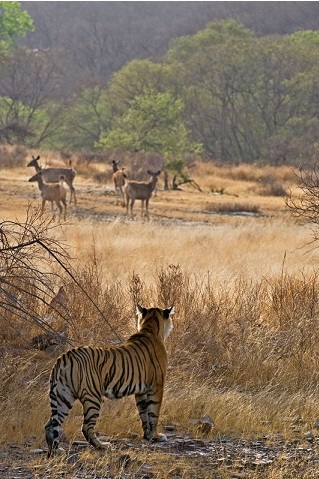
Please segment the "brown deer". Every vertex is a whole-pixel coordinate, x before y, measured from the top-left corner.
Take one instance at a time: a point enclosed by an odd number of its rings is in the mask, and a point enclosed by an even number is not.
[[[118,164],[119,166],[120,160],[112,160],[111,165],[112,165],[113,173],[113,180],[115,191],[115,195],[119,195],[122,199],[122,205],[124,208],[125,204],[124,192],[123,189],[125,184],[125,180],[127,177],[125,173],[124,172],[124,168],[119,169]],[[117,199],[117,203],[118,205],[118,201]]]
[[[148,206],[150,198],[156,186],[161,170],[154,173],[148,169],[147,174],[151,177],[149,181],[139,181],[141,182],[131,180],[126,183],[124,187],[124,191],[126,200],[127,215],[128,214],[130,205],[130,211],[133,216],[133,208],[135,200],[141,200],[141,214],[143,217],[144,207],[144,201],[145,203],[146,217],[149,218],[148,210]]]
[[[117,172],[119,170],[118,166],[120,162],[120,160],[112,160],[111,165],[112,165],[113,173]]]
[[[42,171],[40,171],[28,180],[30,182],[38,182],[38,187],[41,192],[42,200],[41,215],[43,214],[44,208],[46,201],[50,201],[52,212],[53,210],[53,202],[55,202],[59,210],[59,222],[63,209],[61,202],[64,206],[64,221],[66,218],[66,211],[67,207],[66,198],[66,190],[64,186],[64,177],[62,174],[59,179],[59,183],[49,184],[44,183]]]
[[[72,167],[70,161],[70,168],[42,168],[37,161],[41,160],[39,154],[36,158],[32,156],[33,159],[27,164],[27,167],[35,167],[37,173],[42,172],[42,178],[45,183],[55,183],[59,182],[60,176],[64,176],[66,185],[70,188],[71,197],[70,195],[70,204],[73,198],[76,206],[76,197],[75,190],[73,186],[73,182],[76,175],[76,171]]]

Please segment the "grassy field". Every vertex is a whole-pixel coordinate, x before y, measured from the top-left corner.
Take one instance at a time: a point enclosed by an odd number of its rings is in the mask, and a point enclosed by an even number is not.
[[[1,212],[4,230],[13,241],[29,239],[27,229],[50,241],[54,251],[63,253],[62,267],[45,251],[31,246],[22,254],[4,255],[1,266],[5,287],[27,311],[14,309],[6,294],[1,294],[0,343],[0,434],[2,447],[3,477],[14,477],[14,468],[26,467],[25,477],[102,477],[159,478],[227,477],[272,478],[317,477],[319,401],[318,396],[318,276],[319,252],[311,244],[311,228],[294,219],[285,204],[283,192],[296,185],[292,169],[244,165],[225,167],[204,163],[192,167],[188,172],[202,191],[186,184],[178,191],[164,191],[161,178],[157,192],[150,202],[150,221],[140,217],[140,204],[136,204],[134,218],[129,217],[114,197],[109,164],[84,165],[75,159],[78,206],[69,205],[66,223],[51,222],[50,206],[44,219],[38,217],[39,193],[36,185],[26,182],[33,173],[22,165],[1,170]],[[160,423],[172,431],[171,445],[164,449],[141,446],[139,421],[132,397],[104,404],[98,428],[101,433],[115,438],[114,449],[105,455],[87,448],[76,452],[76,461],[57,458],[47,462],[44,455],[30,455],[30,449],[45,448],[43,426],[49,414],[48,391],[49,372],[57,356],[66,345],[41,351],[32,348],[32,338],[48,330],[48,324],[38,320],[50,316],[49,328],[65,333],[72,344],[107,345],[118,337],[125,338],[136,329],[135,306],[137,302],[146,306],[175,307],[174,330],[168,341],[169,369]],[[76,406],[65,424],[66,444],[81,438],[81,410]],[[199,453],[197,457],[174,450],[180,438],[193,438]],[[64,311],[47,306],[63,284],[67,298]],[[225,452],[200,454],[201,447],[215,446],[232,442],[229,464]],[[258,442],[269,448],[272,443],[275,452],[273,460],[258,462]],[[200,426],[203,416],[211,417],[215,425],[208,431]],[[246,450],[255,448],[254,462]],[[30,265],[38,273],[30,277]],[[247,445],[235,441],[250,441]]]

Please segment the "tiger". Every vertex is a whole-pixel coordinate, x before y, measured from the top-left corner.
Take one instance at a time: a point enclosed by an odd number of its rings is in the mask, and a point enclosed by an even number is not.
[[[77,399],[81,402],[83,410],[82,433],[89,444],[98,449],[105,449],[110,444],[100,440],[95,431],[103,397],[111,399],[117,399],[134,394],[137,408],[142,425],[143,433],[143,438],[149,441],[167,441],[166,435],[157,432],[158,423],[167,368],[167,353],[164,342],[171,332],[173,325],[171,317],[174,311],[174,307],[163,309],[155,307],[147,309],[138,304],[136,310],[138,319],[136,332],[123,344],[105,348],[86,346],[71,349],[61,355],[57,360],[51,372],[49,393],[51,412],[51,416],[45,425],[45,436],[48,447],[48,458],[58,452],[64,452],[59,446],[59,430]]]

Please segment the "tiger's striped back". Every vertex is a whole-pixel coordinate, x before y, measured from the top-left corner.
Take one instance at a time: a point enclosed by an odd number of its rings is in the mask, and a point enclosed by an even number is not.
[[[73,405],[76,399],[82,403],[84,419],[82,429],[84,436],[91,445],[98,448],[103,448],[107,445],[101,442],[96,435],[95,428],[99,413],[103,396],[111,399],[115,399],[134,394],[144,433],[144,439],[166,440],[165,436],[158,434],[157,427],[162,398],[167,366],[167,356],[164,341],[172,329],[171,315],[174,308],[161,309],[157,308],[146,309],[138,305],[138,332],[129,338],[123,345],[106,349],[90,347],[83,347],[72,349],[61,355],[52,370],[50,380],[50,393],[51,415],[45,426],[46,438],[48,445],[48,457],[59,448],[59,430]]]

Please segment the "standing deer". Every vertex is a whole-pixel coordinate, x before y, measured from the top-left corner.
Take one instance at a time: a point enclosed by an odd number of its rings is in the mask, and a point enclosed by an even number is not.
[[[118,164],[119,166],[120,160],[112,160],[111,165],[112,165],[113,173],[113,180],[115,191],[115,195],[119,194],[122,199],[122,206],[125,206],[125,202],[124,193],[123,189],[125,184],[125,180],[127,177],[125,173],[124,172],[124,168],[119,169]],[[117,203],[118,205],[118,201],[117,199]]]
[[[141,200],[141,214],[143,217],[144,207],[144,201],[145,203],[146,217],[149,218],[148,210],[148,206],[150,198],[156,186],[161,170],[154,173],[148,169],[147,173],[151,178],[148,182],[144,181],[139,182],[131,180],[126,183],[124,189],[126,200],[127,215],[129,210],[129,204],[131,213],[133,216],[133,208],[135,200]]]
[[[112,160],[111,165],[112,165],[113,173],[117,172],[119,170],[118,166],[120,162],[120,160]]]
[[[27,167],[35,167],[37,173],[41,172],[44,183],[55,183],[59,182],[60,176],[64,176],[66,183],[70,189],[71,196],[70,197],[70,204],[73,196],[75,205],[76,205],[76,198],[75,189],[73,186],[73,182],[76,175],[76,171],[72,167],[68,168],[43,168],[39,165],[38,160],[40,160],[39,154],[36,158],[32,156],[33,159],[27,164]],[[70,164],[71,167],[71,161]]]
[[[43,214],[44,208],[46,201],[50,201],[52,212],[53,210],[53,202],[55,202],[59,210],[59,222],[60,220],[63,209],[61,202],[64,206],[64,221],[66,218],[66,211],[67,207],[66,198],[66,190],[64,186],[64,177],[62,174],[59,179],[59,183],[49,184],[44,183],[43,179],[43,175],[42,171],[40,171],[28,180],[30,182],[38,182],[38,186],[40,191],[41,191],[42,201],[41,215]]]

